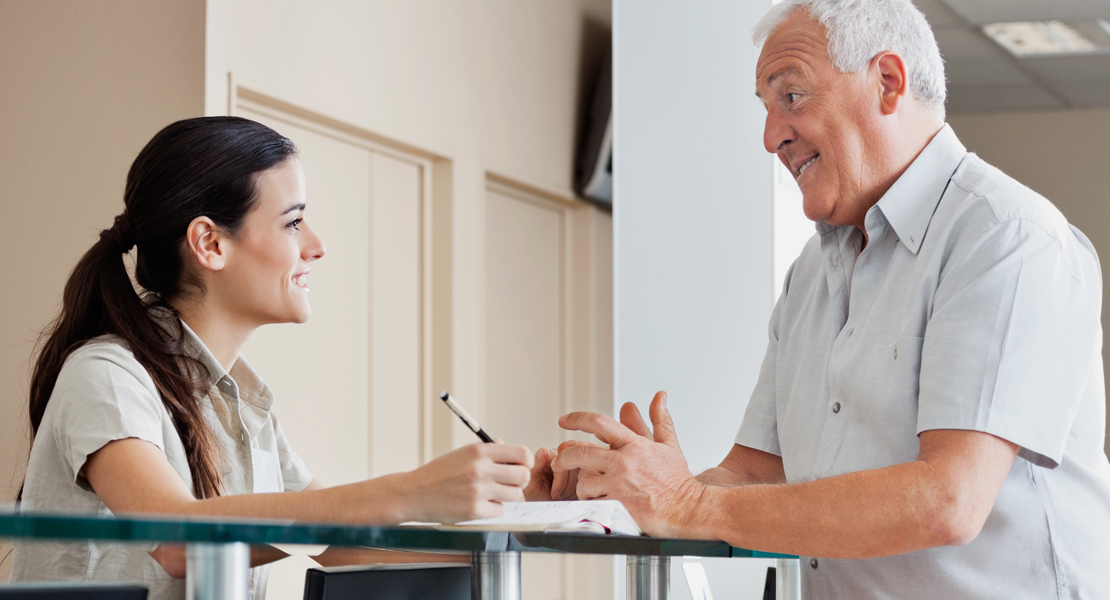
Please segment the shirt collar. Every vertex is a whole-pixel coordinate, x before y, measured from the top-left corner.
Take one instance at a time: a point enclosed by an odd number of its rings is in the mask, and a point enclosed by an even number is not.
[[[207,383],[210,388],[214,387],[233,399],[243,400],[267,412],[272,408],[274,398],[267,385],[245,359],[241,355],[228,373],[195,332],[184,321],[177,319],[181,326],[183,347],[187,355],[196,358],[208,371]],[[155,310],[155,319],[162,320],[165,326],[169,326],[169,320],[176,318],[167,310]]]
[[[903,245],[914,254],[918,252],[934,212],[952,176],[962,161],[967,152],[949,125],[945,124],[907,169],[883,196],[876,205],[881,211]]]

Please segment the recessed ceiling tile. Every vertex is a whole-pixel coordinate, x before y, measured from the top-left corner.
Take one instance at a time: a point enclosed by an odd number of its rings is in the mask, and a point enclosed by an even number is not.
[[[924,15],[934,30],[951,27],[961,27],[965,25],[962,20],[946,6],[938,0],[911,0]]]
[[[947,110],[952,113],[965,112],[984,112],[998,110],[1049,107],[1061,107],[1061,103],[1045,91],[1033,85],[963,85],[949,87],[948,93]]]
[[[948,79],[950,85],[1019,85],[1032,83],[1024,74],[1002,58],[987,58],[983,59],[952,59],[946,61],[945,68]]]
[[[1101,82],[1110,82],[1110,55],[1096,55],[1092,56],[1076,56],[1021,59],[1021,64],[1045,80],[1053,83],[1074,85]]]
[[[943,0],[947,7],[965,19],[976,24],[1023,21],[1078,20],[1110,17],[1110,3],[1106,0]]]
[[[1001,55],[994,45],[976,34],[965,29],[942,29],[934,32],[942,55],[946,61],[954,59],[974,59],[997,58]]]
[[[1077,106],[1110,106],[1110,81],[1103,81],[1091,83],[1072,85],[1059,85],[1055,88],[1067,98],[1072,105]]]

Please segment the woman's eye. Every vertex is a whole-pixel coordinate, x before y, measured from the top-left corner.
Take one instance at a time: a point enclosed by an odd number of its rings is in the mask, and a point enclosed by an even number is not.
[[[788,93],[784,95],[789,103],[793,104],[792,103],[796,102],[799,97],[800,99],[800,94],[796,93]]]
[[[287,226],[299,231],[299,227],[300,223],[304,220],[302,218],[298,218],[289,223]]]

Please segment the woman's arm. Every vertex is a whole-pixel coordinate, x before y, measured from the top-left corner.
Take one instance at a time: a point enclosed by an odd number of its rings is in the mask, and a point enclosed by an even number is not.
[[[451,523],[469,519],[497,516],[503,509],[500,503],[518,500],[529,479],[532,456],[526,447],[500,444],[476,444],[459,448],[413,471],[394,474],[346,485],[326,488],[315,481],[301,492],[232,495],[203,500],[195,500],[184,482],[155,445],[139,439],[130,438],[111,442],[88,457],[82,472],[107,507],[115,513],[144,513],[206,516],[233,516],[389,525],[412,520]]]

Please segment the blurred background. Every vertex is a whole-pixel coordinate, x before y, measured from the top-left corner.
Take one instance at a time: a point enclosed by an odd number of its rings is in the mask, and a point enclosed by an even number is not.
[[[319,480],[335,485],[415,467],[472,438],[431,396],[447,388],[496,436],[537,449],[569,438],[556,425],[557,415],[573,410],[612,412],[626,400],[645,406],[655,391],[665,389],[692,470],[712,467],[729,451],[766,346],[766,324],[786,270],[812,232],[792,179],[762,147],[763,108],[753,96],[756,55],[749,33],[772,1],[551,0],[0,0],[0,252],[9,275],[0,303],[0,503],[15,498],[27,456],[26,392],[35,337],[55,314],[68,271],[122,209],[122,191],[129,163],[156,131],[182,117],[234,114],[262,121],[290,136],[300,148],[308,180],[309,216],[330,250],[313,273],[313,319],[306,325],[260,329],[244,353],[276,392],[282,425]],[[1110,6],[1103,0],[915,0],[935,29],[949,77],[949,122],[968,148],[1053,201],[1108,256],[1110,246]],[[602,557],[525,556],[523,597],[533,600],[623,597],[623,563]],[[701,561],[715,597],[759,598],[768,561]],[[306,556],[278,562],[270,582],[270,598],[301,598]],[[674,561],[674,594],[685,597],[682,561]]]

